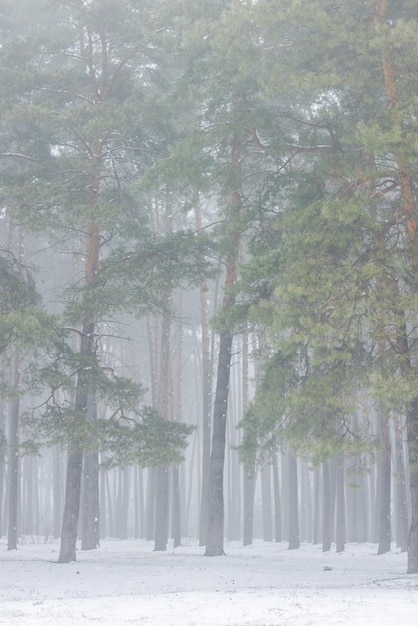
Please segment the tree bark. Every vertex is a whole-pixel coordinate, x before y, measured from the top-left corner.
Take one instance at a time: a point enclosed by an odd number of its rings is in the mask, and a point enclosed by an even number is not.
[[[96,549],[100,544],[100,511],[99,488],[99,456],[98,451],[95,447],[95,442],[91,441],[92,447],[84,452],[83,470],[82,515],[81,550],[87,550]],[[97,418],[95,397],[89,396],[87,413],[89,422],[94,422]]]
[[[289,464],[289,544],[288,549],[296,549],[300,548],[299,516],[298,493],[298,481],[297,460],[290,452],[288,456]]]
[[[8,498],[9,502],[8,511],[8,542],[7,547],[8,551],[17,549],[17,544],[19,505],[19,501],[20,463],[18,446],[19,442],[18,429],[19,431],[19,421],[20,403],[18,397],[11,402],[9,433],[8,448],[9,452],[8,471]]]
[[[272,502],[271,477],[271,467],[268,463],[267,466],[263,467],[260,473],[261,481],[262,503],[263,536],[263,541],[271,542],[273,539],[273,530],[272,515],[273,511]]]
[[[322,530],[322,542],[323,546],[322,548],[323,552],[330,551],[331,547],[332,539],[331,507],[331,495],[330,476],[329,461],[324,461],[322,469],[323,501],[323,513],[322,517],[323,521]]]
[[[243,545],[251,545],[253,541],[254,509],[254,500],[255,494],[256,476],[249,476],[244,468],[244,493],[243,516]]]
[[[273,452],[272,466],[273,474],[273,483],[274,505],[274,540],[279,543],[282,539],[282,529],[281,514],[282,516],[281,506],[280,489],[279,472],[277,456],[277,452]]]
[[[382,416],[382,446],[380,462],[380,471],[381,475],[380,486],[379,535],[378,556],[390,551],[390,541],[391,529],[390,516],[391,494],[391,446],[388,419]]]
[[[337,553],[345,551],[346,535],[346,524],[345,501],[345,483],[344,460],[344,455],[340,454],[336,460],[336,551]]]
[[[65,563],[76,560],[76,549],[81,493],[81,483],[83,460],[83,428],[87,420],[87,413],[89,390],[89,379],[88,370],[80,369],[76,390],[74,423],[75,437],[69,452],[67,469],[65,503],[64,508],[60,552],[58,562]],[[90,322],[84,324],[81,340],[80,351],[81,355],[88,357],[94,355],[94,324]]]
[[[408,573],[418,573],[418,398],[416,397],[408,402],[406,406],[408,451],[410,466],[411,511],[412,517],[408,540]],[[411,257],[415,277],[418,277],[418,253],[417,249],[418,231],[418,223],[417,204],[412,175],[414,168],[401,144],[396,153],[397,169],[397,180],[400,192],[401,204],[407,232],[409,237]],[[394,123],[403,134],[404,130],[402,123],[397,118],[397,105],[400,99],[398,90],[396,70],[392,57],[392,44],[388,41],[384,41],[382,49],[383,72],[389,109],[394,111]],[[401,333],[400,342],[404,347],[399,353],[403,362],[401,366],[401,371],[411,370],[412,365],[409,353],[408,338],[406,331]],[[376,19],[377,23],[387,28],[390,23],[387,17],[387,0],[380,0],[377,4],[377,12]]]
[[[205,556],[211,556],[224,555],[224,495],[223,491],[224,469],[226,434],[226,423],[228,403],[231,359],[232,333],[225,331],[220,334],[220,341],[217,374],[217,382],[214,408],[212,442],[210,462],[208,497],[208,529]]]

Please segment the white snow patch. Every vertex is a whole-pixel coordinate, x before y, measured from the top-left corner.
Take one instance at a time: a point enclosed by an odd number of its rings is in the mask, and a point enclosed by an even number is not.
[[[225,543],[226,557],[203,557],[204,550],[194,543],[164,552],[153,552],[152,542],[106,540],[98,550],[77,553],[78,562],[58,565],[59,542],[42,543],[38,542],[22,544],[17,551],[7,552],[4,540],[0,541],[0,624],[6,626],[82,626],[92,624],[104,626],[134,625],[149,626],[418,626],[418,575],[406,575],[406,556],[395,549],[386,555],[376,556],[377,546],[370,544],[349,544],[345,553],[322,553],[321,546],[304,545],[298,550],[288,551],[286,543],[257,543],[246,547],[234,542]]]

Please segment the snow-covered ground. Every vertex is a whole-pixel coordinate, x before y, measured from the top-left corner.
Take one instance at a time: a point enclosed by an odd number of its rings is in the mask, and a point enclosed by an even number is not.
[[[162,553],[153,552],[153,544],[142,541],[105,540],[99,550],[78,553],[78,562],[57,565],[59,546],[57,542],[37,543],[31,539],[20,545],[18,551],[7,552],[4,538],[0,543],[0,624],[6,626],[58,626],[99,624],[103,626],[135,625],[146,626],[335,626],[418,626],[418,575],[406,575],[406,556],[393,551],[383,556],[376,556],[376,545],[349,544],[345,553],[322,553],[321,547],[305,544],[298,550],[288,552],[286,543],[272,544],[258,542],[245,548],[237,543],[227,543],[225,557],[204,557],[202,548],[193,543]]]

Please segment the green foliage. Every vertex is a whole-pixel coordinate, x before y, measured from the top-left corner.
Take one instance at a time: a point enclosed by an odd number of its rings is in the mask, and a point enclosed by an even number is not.
[[[187,437],[193,432],[193,427],[182,423],[169,421],[160,416],[155,410],[146,406],[141,412],[142,414],[140,420],[125,421],[107,420],[101,420],[98,424],[98,437],[100,448],[103,452],[103,465],[107,468],[119,465],[139,464],[144,467],[157,466],[163,466],[183,461],[182,452],[187,445]]]

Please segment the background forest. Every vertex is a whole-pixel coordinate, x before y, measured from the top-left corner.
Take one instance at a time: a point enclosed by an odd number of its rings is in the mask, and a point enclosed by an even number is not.
[[[60,563],[75,560],[78,537],[83,551],[97,548],[101,537],[143,537],[155,542],[155,551],[197,536],[208,556],[223,554],[223,538],[288,542],[291,550],[307,540],[342,552],[347,541],[375,541],[381,554],[390,550],[391,540],[408,553],[408,573],[418,573],[418,402],[417,385],[418,237],[417,172],[418,16],[414,0],[333,1],[263,0],[254,1],[192,0],[8,0],[0,2],[0,291],[1,410],[0,529],[12,551],[24,535],[61,537]]]

